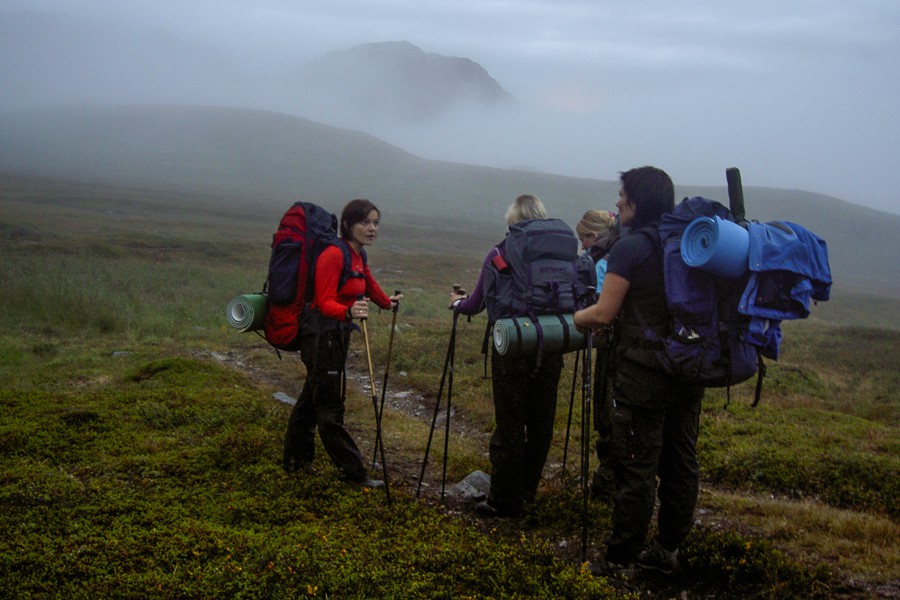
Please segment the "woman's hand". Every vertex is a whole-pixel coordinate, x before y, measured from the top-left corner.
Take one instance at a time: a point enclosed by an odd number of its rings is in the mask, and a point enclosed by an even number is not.
[[[576,327],[583,331],[589,329],[595,330],[613,323],[621,308],[631,283],[622,277],[614,273],[607,273],[600,296],[595,304],[574,313],[573,320]]]
[[[465,290],[458,284],[453,284],[453,290],[450,294],[450,302],[447,309],[453,309],[456,302],[467,298],[467,294]]]
[[[589,331],[593,335],[597,335],[600,330],[606,326],[601,324],[599,325],[593,325],[591,317],[591,307],[576,311],[573,315],[573,321],[577,330],[586,335]]]
[[[348,309],[348,316],[352,319],[367,319],[369,314],[368,301],[367,299],[362,299],[354,302]]]
[[[403,298],[403,294],[398,291],[394,295],[389,297],[391,304],[391,309],[395,309],[399,306],[400,302]]]

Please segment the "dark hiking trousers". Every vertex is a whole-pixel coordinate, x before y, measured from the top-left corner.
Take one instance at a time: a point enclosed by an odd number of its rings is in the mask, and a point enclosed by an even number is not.
[[[621,358],[616,362],[612,436],[617,489],[613,515],[613,530],[607,541],[607,561],[625,564],[632,562],[643,546],[653,513],[655,498],[658,493],[660,506],[657,518],[659,544],[671,551],[681,544],[691,530],[699,485],[699,467],[696,454],[696,445],[703,388],[678,382],[659,371],[647,368],[633,361]]]
[[[492,468],[490,502],[501,514],[520,515],[525,500],[531,501],[535,498],[543,469],[553,437],[557,398],[557,390],[563,363],[562,354],[544,354],[540,368],[535,372],[536,357],[507,357],[492,351],[492,382],[495,411],[495,428],[490,441],[489,450]]]
[[[315,450],[315,433],[317,428],[325,450],[346,480],[354,482],[365,481],[367,474],[358,446],[344,426],[344,398],[342,392],[343,373],[349,340],[349,331],[330,331],[320,334],[317,347],[315,334],[301,339],[301,358],[307,370],[307,377],[299,398],[290,415],[284,446],[285,461],[312,462]]]

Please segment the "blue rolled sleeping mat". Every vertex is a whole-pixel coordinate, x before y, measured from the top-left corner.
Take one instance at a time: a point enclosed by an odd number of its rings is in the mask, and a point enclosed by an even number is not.
[[[230,325],[242,332],[262,330],[267,310],[267,296],[263,294],[246,294],[234,297],[226,304],[226,316]]]
[[[538,328],[529,316],[498,319],[493,326],[493,341],[495,349],[501,355],[518,355],[537,352],[539,340]],[[575,327],[572,313],[562,315],[543,315],[536,317],[543,336],[543,353],[567,353],[584,347],[586,342],[585,335]]]
[[[744,274],[749,267],[750,240],[748,231],[742,226],[715,216],[711,218],[707,217],[700,217],[691,222],[684,231],[681,241],[681,257],[688,266],[698,268],[722,277],[737,278]]]

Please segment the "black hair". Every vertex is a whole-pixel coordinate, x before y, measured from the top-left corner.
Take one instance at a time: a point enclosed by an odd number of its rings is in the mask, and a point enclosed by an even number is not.
[[[365,220],[373,209],[378,213],[380,219],[380,211],[373,203],[366,199],[354,199],[347,204],[342,211],[340,223],[340,232],[341,238],[347,240],[351,239],[351,230],[354,225]]]
[[[665,171],[651,166],[643,166],[620,173],[620,180],[628,201],[635,205],[635,214],[630,226],[634,229],[658,223],[663,213],[674,211],[675,200],[674,187],[671,179]]]

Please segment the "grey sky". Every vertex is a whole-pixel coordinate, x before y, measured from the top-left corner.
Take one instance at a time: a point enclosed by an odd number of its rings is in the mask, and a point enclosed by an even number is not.
[[[502,167],[527,166],[569,175],[615,180],[618,170],[651,163],[668,170],[678,184],[724,184],[724,168],[740,166],[745,185],[805,189],[895,213],[900,211],[900,110],[900,3],[895,0],[736,1],[456,0],[305,1],[301,0],[0,0],[0,10],[57,10],[167,30],[194,41],[223,47],[253,70],[275,69],[362,43],[407,40],[427,52],[472,58],[523,104],[517,117],[469,128],[457,122],[427,132],[427,136],[376,134],[421,156]]]

